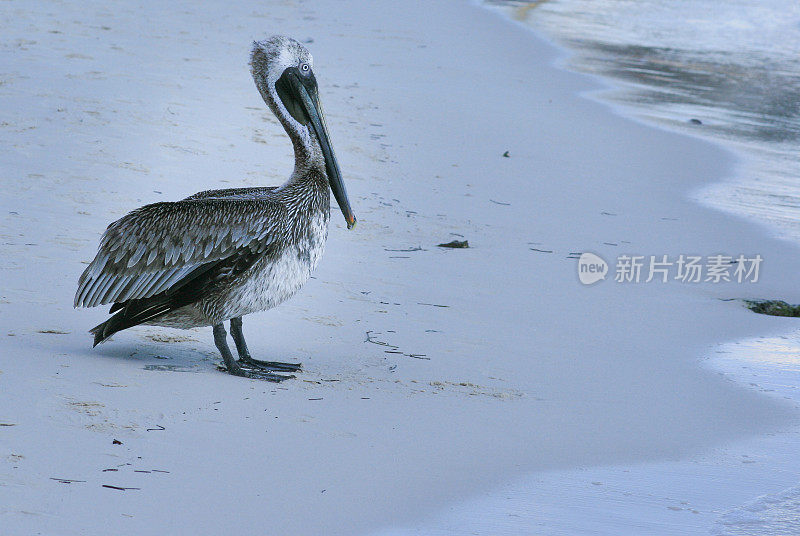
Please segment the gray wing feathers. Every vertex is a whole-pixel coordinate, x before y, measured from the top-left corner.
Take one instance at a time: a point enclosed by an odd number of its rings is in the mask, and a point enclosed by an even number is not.
[[[277,186],[269,186],[267,187],[257,187],[235,188],[202,191],[185,198],[185,200],[228,197],[235,197],[252,198],[258,196],[269,194],[278,188]]]
[[[268,199],[249,199],[236,197],[216,198],[188,199],[172,203],[158,203],[141,207],[110,225],[102,237],[97,255],[81,276],[74,305],[87,307],[153,296],[169,288],[199,265],[224,258],[245,247],[254,252],[262,251],[279,237],[280,222],[285,220],[286,209],[283,205]]]

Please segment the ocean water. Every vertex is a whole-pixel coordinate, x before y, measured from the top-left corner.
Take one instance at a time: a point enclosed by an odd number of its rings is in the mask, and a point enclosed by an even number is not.
[[[712,369],[724,371],[725,375],[737,382],[757,391],[789,401],[800,407],[800,329],[782,336],[764,337],[743,340],[722,345],[708,361]],[[800,535],[800,482],[798,485],[754,498],[745,504],[733,508],[719,516],[711,533],[716,536],[767,536]]]
[[[735,176],[722,183],[708,185],[691,194],[695,199],[720,209],[749,217],[768,226],[779,236],[800,244],[800,41],[800,2],[793,0],[542,0],[533,2],[485,0],[503,12],[576,53],[567,60],[570,69],[601,75],[611,80],[616,89],[603,93],[602,98],[621,105],[641,118],[674,129],[714,140],[732,149],[743,158]]]

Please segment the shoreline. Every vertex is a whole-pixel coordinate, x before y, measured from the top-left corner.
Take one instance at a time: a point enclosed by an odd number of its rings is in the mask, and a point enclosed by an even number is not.
[[[716,183],[706,184],[688,193],[691,200],[765,227],[773,236],[797,246],[800,236],[796,223],[797,193],[792,179],[798,168],[789,140],[796,136],[790,118],[780,116],[775,109],[760,110],[766,116],[757,121],[758,111],[747,107],[738,111],[732,103],[713,100],[706,102],[682,94],[702,93],[703,88],[688,79],[699,70],[707,77],[722,77],[720,60],[705,42],[701,46],[714,57],[703,65],[699,51],[688,48],[686,31],[680,36],[674,57],[664,57],[667,46],[663,38],[634,28],[630,23],[623,23],[624,38],[616,38],[606,20],[599,21],[584,13],[571,29],[558,28],[557,19],[566,15],[560,6],[552,10],[535,3],[532,16],[524,6],[485,0],[477,3],[534,32],[565,55],[556,64],[558,68],[595,76],[603,88],[586,95],[612,108],[625,117],[661,129],[710,142],[732,152],[739,160],[733,173]],[[747,62],[751,55],[763,54],[764,41],[758,41],[744,28],[745,52],[730,58],[733,81],[744,83],[741,71],[747,71]],[[748,92],[722,85],[721,91],[730,93],[734,102],[761,101],[756,96],[770,91],[756,83]],[[782,64],[785,94],[798,78],[790,74],[798,66]],[[687,26],[693,28],[710,22],[707,16]],[[783,103],[781,95],[776,95],[776,110]],[[741,126],[737,126],[736,111],[743,115]],[[782,27],[790,39],[795,38],[789,28]],[[631,33],[638,34],[640,42],[633,42]],[[582,4],[578,1],[569,4],[579,9]],[[777,62],[786,61],[786,56],[779,55]],[[740,20],[727,23],[734,28]],[[640,20],[635,14],[630,20]],[[693,68],[692,62],[702,62]]]
[[[800,529],[791,519],[799,514],[795,505],[800,489],[797,479],[780,474],[800,470],[793,454],[800,443],[800,430],[796,426],[778,434],[757,435],[694,454],[680,460],[583,467],[577,469],[521,475],[496,488],[454,504],[423,521],[377,531],[373,536],[398,536],[427,533],[458,533],[468,528],[474,534],[516,534],[534,527],[549,534],[614,534],[635,528],[653,534],[714,534],[720,536],[747,534],[783,534]],[[627,91],[622,81],[569,66],[571,56],[580,53],[560,43],[553,37],[511,16],[509,7],[474,0],[473,4],[534,35],[560,53],[550,64],[560,70],[592,77],[599,87],[579,93],[584,98],[609,108],[612,113],[645,126],[708,143],[728,153],[733,174],[686,191],[686,201],[735,218],[768,233],[772,238],[797,247],[796,237],[773,222],[721,205],[722,200],[702,199],[713,189],[733,188],[748,162],[756,157],[738,143],[645,117],[637,108],[609,96]],[[799,385],[791,383],[800,369],[798,329],[794,327],[777,330],[773,328],[755,337],[740,337],[720,342],[698,356],[698,366],[720,375],[744,388],[800,409]],[[735,467],[739,464],[764,463],[768,468],[757,481],[741,487]],[[730,489],[709,491],[706,482],[726,482]],[[659,482],[658,493],[670,495],[655,499],[653,482]],[[574,507],[579,503],[585,514],[575,516]],[[692,513],[691,517],[675,517],[678,512]]]
[[[722,298],[772,291],[791,301],[799,295],[787,282],[793,264],[780,256],[782,244],[732,217],[689,204],[684,189],[702,177],[721,177],[732,168],[732,160],[716,147],[631,122],[580,96],[594,86],[589,77],[556,70],[554,50],[527,29],[517,29],[476,4],[430,2],[424,17],[399,5],[368,5],[352,12],[334,1],[303,8],[210,5],[198,12],[147,2],[153,25],[143,31],[140,12],[58,7],[63,19],[84,21],[77,32],[37,14],[39,47],[18,52],[14,76],[0,91],[35,120],[36,132],[3,131],[9,174],[31,182],[3,181],[21,208],[3,227],[8,289],[0,310],[10,318],[1,351],[22,358],[2,361],[0,383],[9,400],[0,416],[11,453],[24,457],[0,468],[1,521],[23,533],[72,525],[76,533],[101,534],[110,522],[137,535],[188,527],[203,535],[233,528],[223,512],[239,512],[234,529],[248,533],[268,521],[287,534],[364,534],[423,518],[523,474],[684,458],[737,441],[798,426],[797,409],[749,392],[697,367],[700,352],[728,336],[754,334],[792,321],[760,317]],[[276,310],[244,320],[251,348],[281,361],[297,356],[309,367],[301,379],[280,389],[219,374],[210,333],[143,328],[124,333],[92,352],[85,331],[103,311],[71,311],[72,273],[79,274],[105,224],[142,203],[170,199],[220,185],[281,183],[290,170],[290,144],[258,99],[245,67],[248,40],[279,24],[282,32],[309,39],[333,140],[360,223],[353,233],[334,221],[326,254],[314,278],[296,298]],[[762,252],[770,268],[757,288],[723,285],[619,285],[611,281],[581,288],[568,252],[594,250],[610,258],[625,240],[627,251],[649,254]],[[164,478],[119,472],[111,482],[103,469],[119,464],[170,471]],[[365,333],[429,361],[396,356],[364,340]],[[472,248],[442,252],[436,245],[463,234]],[[143,494],[110,495],[101,482],[142,488]],[[171,45],[160,55],[141,44],[149,39]],[[87,481],[78,485],[48,481],[52,476]],[[88,502],[99,514],[88,520],[81,513]],[[26,118],[18,111],[9,121],[22,129]],[[58,456],[41,445],[45,431]],[[46,79],[23,78],[38,68]],[[110,41],[102,26],[119,28]],[[298,516],[297,504],[315,515]],[[11,27],[11,36],[32,31]]]

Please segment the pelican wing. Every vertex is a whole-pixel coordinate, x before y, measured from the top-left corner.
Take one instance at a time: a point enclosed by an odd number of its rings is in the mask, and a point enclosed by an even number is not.
[[[137,209],[110,225],[102,236],[97,254],[80,278],[74,305],[88,307],[149,297],[164,291],[204,265],[243,252],[256,254],[265,251],[268,246],[281,238],[279,222],[286,218],[286,207],[274,200],[230,197],[213,197],[151,204]]]
[[[185,198],[186,200],[212,198],[231,197],[245,197],[250,198],[263,195],[268,194],[277,189],[277,186],[269,186],[265,187],[256,187],[232,188],[202,191]]]

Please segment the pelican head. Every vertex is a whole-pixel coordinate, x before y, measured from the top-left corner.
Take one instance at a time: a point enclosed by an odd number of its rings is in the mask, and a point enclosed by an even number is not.
[[[264,100],[281,122],[294,143],[298,162],[309,159],[313,163],[323,163],[330,187],[350,229],[355,225],[356,219],[351,208],[328,132],[313,70],[313,58],[306,48],[294,39],[283,36],[274,36],[265,40],[254,42],[250,62],[253,78]]]

